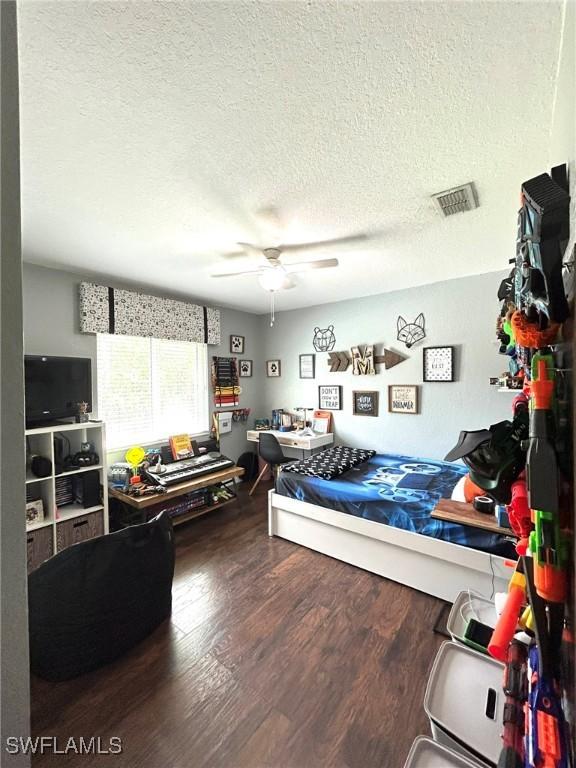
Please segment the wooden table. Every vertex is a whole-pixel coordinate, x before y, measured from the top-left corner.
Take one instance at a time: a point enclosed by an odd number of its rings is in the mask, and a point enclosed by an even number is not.
[[[226,484],[244,475],[244,469],[234,466],[223,470],[203,475],[192,480],[173,485],[167,489],[166,493],[157,493],[139,497],[131,496],[115,488],[108,488],[109,495],[124,504],[134,509],[141,511],[143,520],[146,520],[146,509],[164,503],[168,500],[184,495],[193,491],[219,484]],[[236,497],[218,504],[191,510],[187,513],[182,514],[172,518],[173,525],[177,525],[229,504],[237,499]]]
[[[449,499],[440,499],[434,510],[432,511],[431,516],[433,518],[487,530],[494,533],[498,533],[513,537],[512,529],[499,526],[496,519],[493,514],[487,514],[479,512],[470,504],[456,501]]]

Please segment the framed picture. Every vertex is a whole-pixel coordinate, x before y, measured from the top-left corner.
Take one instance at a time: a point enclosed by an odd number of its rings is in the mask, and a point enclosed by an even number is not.
[[[315,356],[312,352],[312,354],[301,354],[299,357],[299,375],[301,379],[315,379]]]
[[[443,346],[441,347],[425,347],[423,350],[423,382],[454,382],[454,347],[450,346]]]
[[[239,355],[244,354],[245,346],[245,337],[238,335],[230,335],[230,352]]]
[[[318,409],[313,412],[312,428],[315,433],[320,434],[328,434],[331,430],[332,415],[330,411],[327,411]]]
[[[281,377],[281,362],[278,358],[274,360],[270,360],[266,361],[266,373],[267,377]]]
[[[319,393],[319,408],[325,410],[341,410],[342,406],[342,387],[338,385],[321,385],[318,387]]]
[[[418,385],[389,385],[388,390],[388,412],[393,413],[418,414]]]
[[[244,359],[239,361],[239,377],[252,377],[253,365],[253,360]]]
[[[327,434],[329,431],[330,420],[326,418],[314,418],[312,424],[312,429],[314,433],[319,434]]]
[[[353,415],[360,415],[378,417],[378,401],[379,395],[378,391],[353,391]]]

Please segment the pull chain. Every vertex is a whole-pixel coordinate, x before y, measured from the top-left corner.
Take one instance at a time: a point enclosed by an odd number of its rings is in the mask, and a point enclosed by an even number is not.
[[[275,292],[271,290],[271,310],[270,327],[273,327],[275,320]]]

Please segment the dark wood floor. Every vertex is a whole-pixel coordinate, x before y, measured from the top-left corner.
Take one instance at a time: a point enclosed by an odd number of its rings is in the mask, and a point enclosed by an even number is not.
[[[58,736],[61,741],[73,736],[101,736],[104,744],[113,735],[123,739],[121,756],[45,756],[35,759],[34,766],[120,766],[124,768],[401,768],[414,736],[429,731],[422,704],[427,675],[441,639],[431,631],[441,605],[440,601],[280,539],[266,536],[266,488],[251,499],[244,495],[244,508],[234,505],[177,529],[177,559],[172,620],[121,660],[101,670],[66,683],[55,684],[33,680],[33,734]]]

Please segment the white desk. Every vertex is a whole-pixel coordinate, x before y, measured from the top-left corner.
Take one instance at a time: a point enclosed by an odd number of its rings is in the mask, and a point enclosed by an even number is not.
[[[299,449],[304,452],[308,451],[312,452],[317,448],[324,446],[330,445],[334,442],[334,437],[333,433],[321,434],[316,434],[312,437],[308,436],[299,436],[294,432],[283,432],[275,430],[247,430],[247,440],[251,442],[259,442],[259,437],[262,432],[274,435],[282,446]]]

